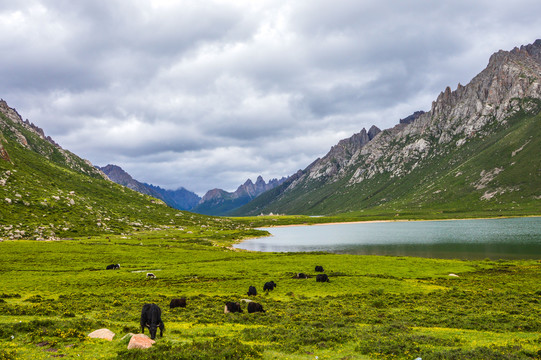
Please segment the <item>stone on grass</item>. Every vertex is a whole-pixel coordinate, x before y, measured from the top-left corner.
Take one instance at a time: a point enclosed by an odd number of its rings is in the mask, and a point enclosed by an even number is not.
[[[136,334],[131,337],[131,338],[127,348],[129,349],[127,350],[136,349],[144,349],[149,348],[156,342],[147,336],[143,334]]]
[[[115,335],[115,333],[114,333],[108,329],[104,328],[105,329],[99,329],[94,331],[87,335],[92,338],[97,338],[104,339],[109,341],[113,341],[112,340]]]

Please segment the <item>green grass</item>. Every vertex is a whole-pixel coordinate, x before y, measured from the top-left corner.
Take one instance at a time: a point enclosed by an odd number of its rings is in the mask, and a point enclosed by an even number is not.
[[[251,235],[244,229],[223,231],[209,226],[202,229],[195,225],[182,230],[167,230],[46,242],[29,240],[0,241],[2,282],[0,292],[0,358],[48,358],[52,355],[65,355],[69,358],[190,359],[250,358],[329,359],[465,359],[537,359],[541,348],[541,263],[534,261],[467,261],[393,257],[342,255],[319,253],[261,253],[229,250],[230,243]],[[127,340],[119,340],[126,334],[140,332],[138,322],[141,306],[152,301],[161,306],[166,333],[151,350],[127,351]],[[243,314],[223,314],[224,302],[243,300],[250,285],[255,285],[259,293],[254,299],[266,309],[265,314],[248,314],[243,302]],[[90,339],[85,335],[104,326],[117,334],[112,342]],[[316,283],[314,265],[323,265],[330,278],[330,283]],[[187,297],[188,305],[185,309],[169,309],[168,304],[173,297]],[[273,279],[279,286],[267,295],[262,292],[262,285]],[[297,271],[313,275],[308,280],[292,279]],[[109,263],[121,263],[121,270],[104,270]],[[147,270],[158,276],[153,281],[145,278]],[[450,273],[458,274],[460,278],[448,277]]]

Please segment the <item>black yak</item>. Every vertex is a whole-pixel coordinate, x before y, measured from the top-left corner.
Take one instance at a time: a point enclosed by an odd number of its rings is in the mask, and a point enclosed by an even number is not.
[[[298,273],[292,278],[299,279],[306,279],[309,277],[306,274],[302,273]]]
[[[253,286],[249,286],[249,289],[247,295],[252,296],[253,296],[257,295],[257,291],[255,287]]]
[[[316,282],[329,282],[329,279],[327,274],[318,274],[316,277]]]
[[[241,313],[243,312],[241,307],[239,303],[237,302],[227,302],[224,309],[224,313],[233,313],[237,312]]]
[[[176,299],[172,299],[170,303],[170,308],[173,309],[171,308],[181,307],[185,308],[186,306],[186,298],[174,298]]]
[[[268,292],[269,291],[273,290],[277,285],[273,282],[275,281],[269,281],[271,282],[266,282],[264,285],[263,290]]]
[[[248,313],[261,312],[265,312],[261,304],[255,302],[251,302],[249,303],[248,304]]]
[[[106,268],[106,270],[113,270],[120,269],[120,265],[118,264],[110,264],[112,265],[108,265]]]
[[[324,271],[323,267],[318,265],[319,266],[315,266],[315,271],[318,272],[324,272]]]
[[[151,303],[153,304],[144,304],[142,310],[141,314],[140,323],[142,330],[143,335],[144,333],[144,329],[146,326],[149,330],[151,339],[155,339],[158,326],[160,329],[160,337],[163,337],[164,324],[161,318],[161,310],[158,305]]]

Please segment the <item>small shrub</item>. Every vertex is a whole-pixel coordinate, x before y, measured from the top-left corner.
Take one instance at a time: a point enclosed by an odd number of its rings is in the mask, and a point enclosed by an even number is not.
[[[17,359],[17,353],[15,350],[11,349],[0,349],[0,360],[13,360]]]

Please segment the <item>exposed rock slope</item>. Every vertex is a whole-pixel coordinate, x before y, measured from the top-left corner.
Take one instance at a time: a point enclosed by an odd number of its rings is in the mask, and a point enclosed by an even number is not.
[[[521,163],[510,155],[524,146],[522,153],[530,152],[539,142],[530,138],[538,127],[535,117],[541,109],[541,39],[535,43],[508,51],[500,51],[491,56],[487,67],[466,86],[459,85],[453,92],[448,86],[432,104],[430,112],[415,112],[394,127],[383,131],[362,131],[334,146],[326,156],[316,161],[290,181],[278,188],[272,193],[238,210],[238,214],[257,214],[263,212],[308,213],[330,213],[357,210],[379,206],[387,206],[394,209],[416,206],[445,206],[452,198],[427,199],[427,186],[436,194],[457,191],[456,200],[467,194],[470,198],[464,204],[476,199],[482,202],[472,206],[486,206],[486,200],[504,202],[504,198],[497,199],[497,195],[513,192],[530,201],[541,195],[534,192],[540,187],[538,169],[526,179],[527,185],[513,184],[520,179],[510,179],[519,170],[511,170],[511,166],[539,166],[537,160],[532,159],[529,164]],[[483,189],[476,188],[481,173],[493,175]],[[488,153],[501,153],[505,147],[507,152],[498,159]],[[472,174],[459,170],[461,166],[468,169]],[[478,168],[467,168],[477,161]],[[494,168],[503,168],[495,173]],[[496,166],[497,160],[503,162]],[[514,144],[508,144],[510,138]],[[457,178],[451,180],[451,174]]]

